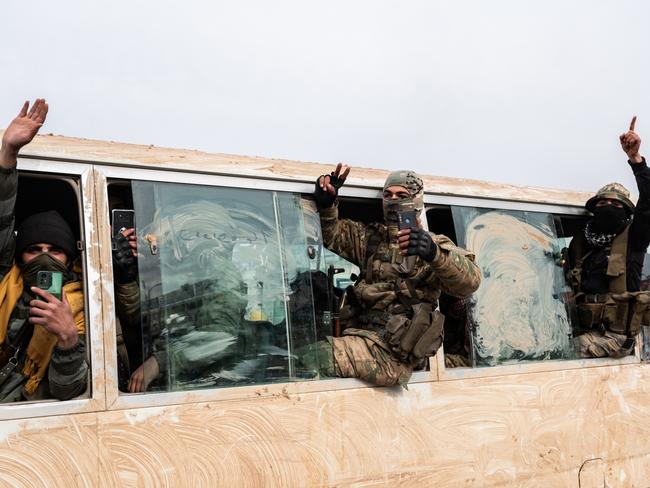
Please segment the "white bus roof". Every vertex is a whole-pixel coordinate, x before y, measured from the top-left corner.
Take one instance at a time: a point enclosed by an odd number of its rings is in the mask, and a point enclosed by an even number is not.
[[[185,171],[285,180],[314,181],[317,176],[331,171],[336,163],[316,163],[255,156],[244,156],[184,149],[165,148],[152,145],[142,145],[51,135],[38,136],[21,151],[21,156],[40,158],[157,169]],[[423,175],[426,193],[439,195],[483,198],[576,206],[583,206],[590,193],[480,181],[471,179]],[[370,188],[381,188],[389,170],[362,168],[354,165],[347,185]],[[435,170],[435,163],[430,166]]]

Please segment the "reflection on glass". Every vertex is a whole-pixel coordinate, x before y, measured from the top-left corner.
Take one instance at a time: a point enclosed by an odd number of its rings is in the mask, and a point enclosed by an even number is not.
[[[264,191],[135,181],[132,185],[136,216],[139,253],[140,298],[142,319],[143,357],[155,357],[161,373],[148,390],[179,390],[253,383],[264,383],[316,377],[317,367],[303,367],[297,355],[313,346],[316,338],[311,281],[300,279],[311,269],[299,195]]]
[[[473,366],[490,366],[512,361],[574,358],[574,350],[571,344],[572,333],[565,302],[568,290],[565,284],[562,268],[559,264],[560,248],[552,214],[455,207],[452,209],[459,245],[475,252],[476,260],[482,271],[483,279],[480,288],[473,296],[470,311],[473,328],[472,340]]]

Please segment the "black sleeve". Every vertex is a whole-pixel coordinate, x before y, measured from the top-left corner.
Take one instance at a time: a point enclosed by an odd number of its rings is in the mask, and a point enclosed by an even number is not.
[[[17,192],[18,178],[17,170],[14,168],[10,170],[0,169],[0,279],[2,279],[10,269],[14,260],[14,222],[15,224],[14,212]]]
[[[642,163],[633,163],[629,162],[635,176],[639,193],[639,199],[635,209],[633,222],[630,231],[630,246],[633,251],[641,251],[645,252],[650,244],[650,170],[646,164],[645,157]]]

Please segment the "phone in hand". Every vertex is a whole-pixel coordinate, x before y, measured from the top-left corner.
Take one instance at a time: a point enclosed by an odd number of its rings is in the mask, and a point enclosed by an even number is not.
[[[135,221],[134,210],[128,209],[112,209],[112,228],[113,238],[119,234],[123,231],[127,229],[135,227]]]
[[[37,279],[36,286],[41,289],[47,291],[61,301],[62,291],[62,273],[54,271],[37,271]]]
[[[417,227],[417,218],[416,213],[413,209],[408,211],[404,211],[397,214],[398,224],[398,229],[401,230],[410,228]]]

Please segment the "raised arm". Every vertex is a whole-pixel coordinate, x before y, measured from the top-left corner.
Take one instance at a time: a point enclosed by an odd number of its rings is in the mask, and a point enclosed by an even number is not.
[[[10,124],[5,131],[2,140],[2,145],[0,149],[0,167],[4,170],[10,170],[16,167],[18,153],[22,147],[31,142],[38,131],[45,121],[48,110],[48,105],[44,99],[37,99],[30,110],[28,100],[24,103],[19,113]]]
[[[635,131],[635,126],[637,117],[635,115],[631,121],[630,126],[628,131],[620,135],[619,139],[623,150],[628,156],[630,163],[637,164],[642,163],[644,159],[639,153],[641,141],[641,139]]]
[[[631,246],[633,250],[642,251],[646,250],[650,242],[650,170],[647,165],[644,157],[640,155],[641,137],[635,132],[636,116],[634,116],[630,124],[629,130],[620,136],[621,147],[628,156],[628,160],[636,179],[639,197],[634,213],[633,223],[631,229]]]
[[[18,181],[16,169],[18,151],[31,141],[45,121],[48,107],[43,99],[38,99],[29,111],[29,102],[25,102],[18,115],[5,130],[0,148],[0,280],[8,272],[13,262],[14,248],[14,239],[13,235],[15,220],[14,214]]]
[[[357,265],[362,266],[367,245],[366,243],[368,230],[364,224],[346,219],[339,219],[336,202],[338,191],[344,183],[350,172],[350,167],[339,163],[333,172],[329,175],[321,175],[316,182],[314,196],[320,217],[324,244],[326,248]]]

